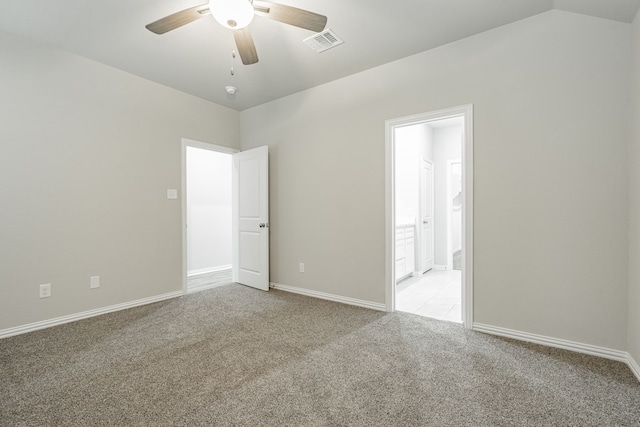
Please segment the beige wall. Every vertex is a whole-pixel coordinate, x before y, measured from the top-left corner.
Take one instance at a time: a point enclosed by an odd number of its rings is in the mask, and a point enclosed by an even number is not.
[[[167,188],[180,188],[181,137],[235,147],[239,146],[239,113],[80,57],[45,47],[5,33],[0,33],[0,195],[0,330],[44,320],[181,290],[182,253],[180,201],[166,199]],[[38,299],[38,285],[51,282],[53,297]],[[102,288],[90,290],[88,278],[93,275],[101,276]]]
[[[629,283],[628,308],[629,312],[628,327],[628,351],[637,363],[640,364],[640,12],[637,13],[633,26],[633,42],[632,91],[631,140],[629,154],[630,187],[629,194]]]
[[[475,179],[475,298],[475,322],[621,350],[627,346],[627,168],[630,25],[559,11],[552,11],[241,112],[242,149],[269,144],[271,158],[271,280],[278,283],[380,303],[385,299],[385,120],[470,103],[474,103]],[[306,273],[298,273],[298,262],[305,262]]]

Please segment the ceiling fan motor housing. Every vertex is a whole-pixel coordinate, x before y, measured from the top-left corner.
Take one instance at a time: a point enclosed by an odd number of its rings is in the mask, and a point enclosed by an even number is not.
[[[233,29],[240,29],[244,28],[250,24],[254,16],[254,10],[250,2],[246,0],[209,0],[209,8],[214,19],[226,28]]]

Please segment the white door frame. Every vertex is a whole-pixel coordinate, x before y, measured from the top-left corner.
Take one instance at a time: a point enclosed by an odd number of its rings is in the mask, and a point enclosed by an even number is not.
[[[239,150],[228,147],[217,145],[199,141],[182,138],[181,141],[181,206],[182,210],[181,214],[182,218],[182,290],[183,294],[188,294],[187,282],[187,275],[188,271],[187,260],[187,173],[187,162],[186,155],[187,147],[193,147],[228,154],[234,154],[239,152]]]
[[[385,245],[386,279],[386,309],[390,312],[395,311],[395,195],[395,128],[423,123],[455,117],[463,117],[462,169],[462,188],[464,197],[462,204],[462,301],[462,320],[465,328],[471,329],[473,321],[473,104],[469,104],[461,106],[389,120],[385,122],[386,135],[385,140]]]

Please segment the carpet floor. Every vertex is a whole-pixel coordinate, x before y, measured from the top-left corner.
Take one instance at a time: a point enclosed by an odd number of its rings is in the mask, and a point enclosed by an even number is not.
[[[635,426],[640,425],[640,384],[624,363],[472,332],[459,325],[403,313],[383,313],[278,291],[260,292],[234,283],[178,298],[0,340],[0,426],[408,426]]]

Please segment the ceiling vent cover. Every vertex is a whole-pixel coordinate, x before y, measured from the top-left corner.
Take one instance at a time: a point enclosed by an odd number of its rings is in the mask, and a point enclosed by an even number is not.
[[[319,53],[327,50],[337,46],[344,43],[331,29],[326,29],[326,30],[311,36],[303,40],[304,42]]]

